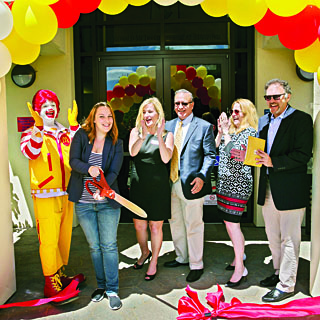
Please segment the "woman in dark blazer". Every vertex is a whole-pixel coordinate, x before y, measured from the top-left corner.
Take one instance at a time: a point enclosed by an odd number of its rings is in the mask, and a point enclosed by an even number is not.
[[[93,293],[91,299],[95,302],[101,301],[106,296],[109,301],[110,309],[117,310],[122,306],[120,298],[118,296],[118,260],[117,237],[117,229],[120,217],[120,205],[113,200],[108,199],[99,195],[99,190],[91,189],[93,196],[86,190],[85,185],[86,181],[91,180],[95,177],[99,180],[99,167],[103,170],[107,182],[112,189],[118,192],[117,177],[121,168],[123,157],[123,145],[122,140],[118,140],[118,131],[113,110],[106,102],[99,102],[94,106],[82,127],[78,130],[73,139],[70,150],[70,165],[72,169],[70,181],[68,186],[69,200],[75,203],[75,209],[77,217],[88,242],[97,280],[97,288]]]

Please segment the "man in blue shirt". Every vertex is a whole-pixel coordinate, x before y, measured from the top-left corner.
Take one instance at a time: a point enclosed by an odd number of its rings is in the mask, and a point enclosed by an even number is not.
[[[259,183],[258,204],[263,206],[262,211],[270,249],[272,254],[273,266],[275,270],[274,274],[261,281],[260,285],[264,287],[272,287],[274,288],[261,298],[263,302],[277,302],[294,295],[294,290],[297,274],[301,236],[301,226],[306,206],[309,200],[309,180],[307,176],[307,164],[312,155],[313,137],[313,121],[309,114],[292,108],[289,104],[291,96],[291,88],[287,82],[279,79],[272,79],[266,83],[264,97],[271,112],[259,119],[259,137],[266,140],[266,151],[258,150],[257,155],[262,158],[257,159],[257,164],[262,164]]]

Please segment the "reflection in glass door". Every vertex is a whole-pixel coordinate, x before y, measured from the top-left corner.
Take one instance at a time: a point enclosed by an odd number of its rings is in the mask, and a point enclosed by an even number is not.
[[[105,68],[106,76],[106,96],[105,98],[112,107],[115,112],[117,110],[123,113],[123,121],[126,126],[131,129],[135,125],[135,121],[138,111],[140,105],[143,100],[151,96],[157,96],[156,69],[156,65],[140,65],[138,66],[108,66]]]
[[[193,94],[195,104],[193,111],[196,116],[201,117],[205,113],[212,112],[214,116],[220,114],[221,110],[221,64],[210,64],[208,65],[170,65],[171,85],[171,90],[174,92],[180,89],[185,89],[189,91]]]

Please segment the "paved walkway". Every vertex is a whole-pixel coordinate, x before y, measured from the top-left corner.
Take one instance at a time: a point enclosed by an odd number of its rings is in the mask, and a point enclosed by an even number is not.
[[[179,299],[185,295],[186,277],[189,271],[188,267],[169,269],[163,267],[164,262],[175,258],[168,224],[164,224],[164,241],[158,265],[158,272],[156,278],[150,282],[145,282],[144,277],[147,267],[140,270],[134,270],[132,266],[139,255],[139,249],[136,242],[133,224],[119,224],[118,239],[120,258],[120,296],[124,306],[118,311],[110,310],[106,299],[96,304],[90,301],[91,294],[96,287],[96,283],[87,243],[80,227],[74,227],[69,265],[66,270],[69,275],[83,272],[88,280],[82,285],[79,299],[69,304],[58,307],[49,304],[37,307],[27,308],[13,308],[0,311],[0,320],[15,319],[68,319],[137,319],[141,320],[148,319],[174,319],[178,316],[177,307]],[[242,228],[246,239],[246,253],[247,257],[246,266],[249,272],[248,280],[239,287],[234,289],[223,287],[231,275],[231,271],[225,271],[225,267],[233,260],[233,250],[223,224],[205,224],[205,250],[204,254],[205,272],[199,281],[193,283],[189,286],[197,291],[201,302],[206,305],[205,294],[217,291],[217,282],[223,289],[226,302],[230,302],[233,296],[245,302],[261,303],[261,298],[269,289],[257,286],[259,281],[272,273],[272,263],[264,229],[247,226]],[[14,302],[31,300],[43,297],[43,280],[38,252],[38,242],[35,229],[28,229],[15,245],[17,284],[17,293],[7,302]],[[307,297],[309,293],[309,259],[310,243],[304,234],[301,249],[296,295],[285,302],[295,299]],[[320,319],[319,315],[307,319]]]

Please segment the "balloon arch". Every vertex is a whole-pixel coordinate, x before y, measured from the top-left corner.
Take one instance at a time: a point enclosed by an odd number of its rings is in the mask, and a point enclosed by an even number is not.
[[[40,52],[40,45],[50,42],[54,37],[58,28],[70,28],[78,21],[80,13],[90,13],[97,9],[109,15],[117,15],[126,9],[128,5],[141,6],[153,1],[160,5],[169,6],[179,1],[183,4],[189,6],[200,5],[205,13],[214,17],[220,17],[228,14],[233,22],[241,26],[249,26],[254,25],[257,31],[266,36],[273,36],[278,35],[280,42],[287,48],[293,50],[296,63],[303,70],[309,72],[317,72],[320,83],[320,0],[192,0],[66,0],[24,0],[6,1],[0,0],[0,78],[8,73],[13,63],[22,65],[31,63],[36,60]]]

